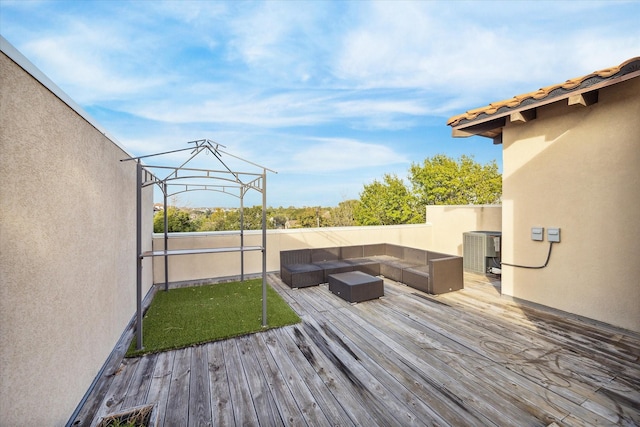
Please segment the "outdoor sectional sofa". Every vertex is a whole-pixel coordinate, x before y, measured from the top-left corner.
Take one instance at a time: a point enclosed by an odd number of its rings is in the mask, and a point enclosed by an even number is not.
[[[366,245],[290,250],[280,252],[280,272],[282,281],[294,289],[328,283],[328,275],[352,271],[361,271],[373,276],[382,276],[432,294],[438,294],[463,289],[463,257],[456,256],[391,244],[382,243]]]

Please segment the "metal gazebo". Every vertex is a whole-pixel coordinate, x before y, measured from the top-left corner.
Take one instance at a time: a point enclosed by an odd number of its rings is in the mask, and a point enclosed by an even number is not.
[[[136,330],[137,350],[143,349],[142,276],[142,260],[146,257],[164,257],[165,292],[168,290],[168,257],[175,255],[201,254],[229,252],[239,252],[241,259],[241,280],[244,281],[244,252],[249,251],[262,251],[262,327],[267,326],[267,312],[266,297],[267,293],[266,274],[266,173],[274,171],[224,151],[225,146],[208,139],[189,141],[190,147],[169,151],[124,159],[120,161],[136,161],[137,167],[137,242],[136,249],[137,259]],[[191,191],[214,191],[237,197],[240,202],[240,246],[228,247],[168,250],[168,228],[167,199],[178,194]],[[163,194],[164,210],[164,250],[142,251],[142,189],[156,184]],[[244,197],[251,189],[262,194],[262,246],[244,246]],[[143,164],[141,159],[164,156],[185,151],[192,151],[187,160],[177,166]],[[212,155],[223,168],[219,170],[187,167],[202,152]],[[223,155],[238,160],[244,164],[260,168],[262,173],[233,171],[223,159]],[[159,177],[164,173],[164,178]]]

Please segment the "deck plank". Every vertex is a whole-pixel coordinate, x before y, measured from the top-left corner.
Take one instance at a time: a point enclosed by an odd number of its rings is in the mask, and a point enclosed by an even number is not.
[[[331,362],[337,366],[351,384],[360,399],[366,406],[379,408],[386,407],[386,412],[378,410],[374,412],[377,421],[387,425],[425,425],[423,421],[407,406],[390,391],[395,385],[390,382],[384,383],[379,378],[368,371],[351,349],[347,349],[343,341],[337,342],[335,338],[335,334],[326,323],[319,324],[315,319],[307,319],[303,324],[304,331]],[[377,373],[382,373],[379,369]]]
[[[626,419],[630,417],[624,407],[619,407],[607,397],[594,392],[612,381],[612,374],[598,363],[580,355],[576,355],[571,347],[561,346],[544,340],[535,334],[529,334],[526,340],[517,330],[503,330],[501,334],[490,331],[491,325],[482,325],[472,321],[470,331],[481,331],[480,335],[485,339],[483,347],[493,351],[478,350],[479,353],[483,353],[488,357],[492,357],[498,364],[506,367],[512,371],[537,378],[539,384],[583,407],[587,407],[586,403],[590,404],[592,408],[600,408],[600,415],[614,413],[618,416],[609,416],[608,420]],[[466,347],[473,347],[468,341]],[[579,410],[573,405],[573,410]],[[463,323],[464,315],[460,319]]]
[[[502,354],[506,359],[496,358],[496,366],[503,366],[526,377],[534,379],[527,387],[531,389],[534,381],[558,394],[553,403],[580,414],[582,418],[590,424],[598,423],[603,414],[617,413],[616,417],[609,414],[609,421],[634,419],[634,413],[624,406],[624,399],[618,399],[617,403],[594,392],[611,379],[611,374],[598,363],[580,355],[576,355],[570,340],[564,345],[556,341],[545,341],[544,337],[534,333],[524,334],[516,327],[507,328],[497,335],[500,339],[491,341],[491,347],[498,355]],[[483,331],[491,328],[491,324],[474,323],[473,329],[481,335]],[[513,349],[519,344],[512,344],[519,339],[533,346],[522,350]],[[574,402],[574,405],[558,399],[558,395],[566,397]],[[599,414],[595,411],[584,411],[590,404],[592,409],[599,408]]]
[[[211,397],[208,377],[209,367],[207,350],[205,346],[200,345],[193,348],[192,352],[190,372],[191,378],[189,390],[189,412],[188,425],[197,427],[212,426],[211,413]]]
[[[468,412],[460,410],[457,404],[450,405],[446,404],[449,399],[438,399],[439,390],[435,385],[416,380],[422,375],[417,368],[409,361],[403,360],[402,355],[397,352],[392,345],[379,334],[371,334],[360,325],[355,322],[349,322],[342,316],[328,313],[327,317],[331,324],[339,327],[340,331],[360,350],[359,357],[370,359],[370,363],[378,364],[391,376],[401,382],[406,389],[402,394],[407,401],[425,419],[432,419],[440,425],[471,425],[478,422],[477,418],[468,416]],[[374,359],[371,355],[376,355]]]
[[[296,348],[303,352],[307,360],[315,373],[322,381],[326,386],[340,407],[348,416],[351,421],[356,424],[371,425],[375,425],[375,415],[367,410],[367,406],[363,404],[357,393],[355,393],[348,381],[344,381],[344,374],[340,372],[340,368],[330,361],[324,353],[314,345],[311,339],[304,331],[302,327],[295,326],[292,330],[286,329],[295,343],[293,347],[290,342],[285,342],[291,355],[300,353],[295,350]],[[303,362],[298,366],[306,368],[308,365]]]
[[[415,368],[418,380],[433,388],[433,396],[448,403],[453,410],[457,410],[464,414],[471,419],[475,419],[474,424],[484,424],[511,425],[518,422],[519,418],[526,419],[525,415],[514,411],[509,401],[499,401],[491,389],[491,385],[477,380],[469,371],[456,369],[442,360],[442,354],[452,354],[454,358],[460,358],[464,354],[457,349],[443,345],[439,347],[437,339],[442,339],[442,337],[433,338],[426,335],[422,336],[403,319],[390,317],[396,321],[388,321],[385,312],[379,312],[377,306],[375,311],[366,320],[356,313],[352,314],[351,320],[371,329],[371,333],[377,331],[385,331],[378,336],[399,354],[398,362]]]
[[[385,296],[353,305],[333,295],[325,285],[292,290],[275,274],[268,274],[269,283],[301,317],[301,323],[248,336],[123,361],[117,369],[105,370],[105,379],[96,384],[94,401],[88,399],[74,425],[87,425],[97,416],[140,404],[157,404],[159,426],[188,425],[298,425],[303,426],[368,425],[512,425],[543,426],[640,425],[640,335],[536,306],[527,306],[500,296],[499,281],[465,273],[465,290],[441,295],[429,295],[385,278]]]
[[[459,411],[467,411],[469,416],[484,424],[490,424],[489,420],[502,420],[502,425],[516,422],[519,418],[517,414],[509,418],[509,414],[505,411],[505,403],[499,410],[486,402],[492,398],[490,394],[484,399],[477,399],[478,395],[487,394],[480,384],[470,390],[468,386],[461,384],[460,372],[454,372],[436,358],[430,359],[428,363],[423,359],[416,359],[415,355],[424,351],[421,347],[412,342],[411,336],[401,327],[395,327],[403,321],[401,317],[395,318],[393,312],[380,313],[379,309],[394,297],[390,296],[373,303],[351,305],[342,301],[339,306],[342,311],[351,315],[351,321],[366,325],[372,337],[377,334],[383,339],[402,356],[402,363],[413,363],[419,365],[424,379],[430,379],[432,388],[439,390],[433,394],[441,399],[446,400]],[[391,340],[384,336],[392,335]],[[316,300],[321,299],[316,296]]]
[[[166,410],[164,421],[164,425],[171,426],[184,425],[188,420],[189,387],[191,378],[191,364],[192,348],[187,348],[176,353],[173,365]]]
[[[263,340],[264,334],[251,334],[249,338],[248,346],[256,352],[256,358],[263,363],[259,365],[265,381],[267,381],[270,388],[276,405],[281,415],[281,418],[286,425],[291,425],[302,426],[307,424],[298,405],[298,399],[293,394],[286,382],[283,374],[272,355],[269,351],[266,344]]]
[[[288,384],[293,398],[301,410],[307,424],[311,426],[316,425],[353,425],[352,419],[338,402],[332,391],[332,386],[324,382],[313,367],[316,362],[314,353],[309,346],[299,341],[298,334],[295,333],[297,327],[289,327],[267,332],[264,337],[264,341]],[[293,336],[289,333],[293,331]]]
[[[127,329],[105,363],[101,376],[87,397],[87,399],[79,410],[74,421],[74,425],[85,425],[89,427],[97,414],[104,411],[101,407],[110,388],[112,381],[121,369],[122,363],[122,358],[125,353],[129,342],[133,336],[133,331]]]
[[[158,426],[162,427],[164,424],[170,385],[173,372],[173,367],[176,351],[159,353],[156,359],[153,374],[147,396],[147,403],[156,404],[158,413]]]
[[[250,341],[246,336],[234,340],[237,346],[244,370],[253,403],[259,419],[260,424],[275,426],[283,426],[284,424],[268,384],[265,380],[260,366],[260,362],[255,356],[255,350],[251,348]]]
[[[230,339],[222,341],[222,346],[224,353],[225,366],[228,378],[233,414],[236,425],[245,426],[259,426],[259,419],[251,394],[238,349],[234,339]]]
[[[484,381],[490,384],[503,384],[493,391],[499,395],[509,384],[518,384],[520,391],[525,390],[532,392],[516,402],[516,404],[523,404],[525,400],[533,400],[529,396],[535,397],[540,395],[544,392],[550,394],[546,401],[546,405],[538,401],[535,408],[544,408],[552,416],[559,416],[567,410],[580,410],[579,404],[587,398],[571,389],[573,384],[568,381],[569,376],[559,372],[560,368],[555,366],[555,359],[551,357],[552,363],[543,357],[541,361],[532,359],[532,363],[528,366],[529,358],[519,356],[521,349],[512,347],[509,340],[486,334],[481,328],[477,328],[477,337],[465,335],[464,328],[456,329],[454,340],[449,341],[449,346],[456,349],[460,356],[466,359],[460,368],[468,367],[470,373],[475,373],[474,364],[479,360],[483,360],[483,365],[477,365],[475,369],[483,369],[485,377]],[[413,326],[426,333],[433,330],[442,336],[432,342],[436,344],[447,341],[447,336],[453,336],[451,331],[447,328],[449,323],[431,313],[427,322],[421,317],[412,317]],[[521,380],[530,376],[525,370],[535,373],[536,381]],[[457,366],[459,358],[447,361],[450,366]],[[498,375],[486,379],[487,372],[492,372]],[[590,394],[589,389],[582,388],[583,393]],[[405,308],[410,304],[404,304]]]
[[[508,302],[496,306],[494,299],[473,291],[477,288],[471,288],[465,292],[451,297],[463,305],[465,311],[494,309],[499,306],[501,315],[495,319],[506,325],[509,329],[524,328],[534,335],[549,340],[557,342],[561,345],[571,347],[575,353],[597,361],[614,361],[621,364],[621,368],[637,369],[640,350],[635,342],[629,338],[626,344],[621,344],[622,337],[616,333],[612,333],[605,325],[594,327],[587,323],[577,321],[559,314]]]
[[[147,394],[150,386],[157,356],[157,354],[151,354],[141,358],[128,389],[126,393],[126,396],[121,406],[122,409],[130,408],[142,405],[147,401]]]
[[[125,359],[118,370],[114,374],[108,391],[95,416],[96,419],[103,416],[118,412],[122,406],[122,403],[126,397],[126,393],[133,378],[135,371],[140,360],[138,359]]]
[[[231,393],[229,385],[229,378],[227,375],[226,365],[221,340],[207,345],[207,351],[209,367],[209,385],[210,389],[212,416],[212,424],[223,427],[236,425],[235,424],[231,399]]]

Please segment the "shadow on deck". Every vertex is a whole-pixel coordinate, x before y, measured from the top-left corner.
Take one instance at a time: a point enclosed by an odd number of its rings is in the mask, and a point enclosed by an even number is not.
[[[117,412],[125,408],[151,403],[157,404],[159,425],[173,426],[182,425],[495,425],[640,425],[640,338],[636,334],[534,307],[521,305],[500,297],[499,280],[492,283],[482,276],[465,274],[465,290],[435,297],[385,279],[385,297],[352,305],[331,294],[326,285],[302,289],[290,289],[273,273],[268,281],[302,317],[302,323],[251,335],[133,359],[125,359],[103,374],[72,425],[90,425],[95,416]]]

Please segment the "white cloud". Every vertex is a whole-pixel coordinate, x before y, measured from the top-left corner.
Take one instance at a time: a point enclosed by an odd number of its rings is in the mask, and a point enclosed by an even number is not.
[[[363,123],[369,128],[388,129],[401,128],[413,118],[425,115],[436,110],[436,106],[428,105],[428,101],[413,94],[407,94],[407,99],[398,99],[398,93],[375,93],[354,95],[352,91],[286,91],[275,93],[264,93],[256,89],[246,88],[237,86],[195,85],[196,90],[190,91],[190,95],[158,101],[129,103],[126,107],[129,112],[148,119],[170,123],[215,123],[223,125],[243,125],[276,128],[299,126],[311,126],[352,120],[354,124]]]
[[[149,13],[161,19],[169,19],[179,21],[196,30],[203,30],[210,27],[212,20],[228,17],[231,12],[228,4],[223,2],[203,1],[160,1],[154,3],[151,8],[143,3],[136,6],[141,6],[137,15],[145,13]]]
[[[259,4],[254,13],[244,14],[233,21],[230,26],[233,34],[230,45],[234,47],[234,52],[244,61],[250,64],[257,64],[270,61],[281,53],[282,39],[286,36],[290,29],[292,15],[277,3],[267,3]]]
[[[255,79],[261,80],[268,85],[282,85],[290,87],[306,86],[324,72],[322,63],[328,52],[328,41],[334,36],[327,31],[326,10],[332,7],[329,3],[313,2],[264,2],[260,3],[241,3],[228,27],[227,55],[233,61],[239,61],[246,66],[245,72]]]
[[[156,4],[142,3],[108,8],[100,2],[102,15],[88,19],[77,11],[63,15],[53,33],[27,41],[25,51],[47,74],[81,104],[105,104],[149,119],[178,124],[205,122],[269,127],[310,126],[347,119],[355,129],[399,129],[414,126],[416,116],[434,114],[451,115],[474,106],[495,101],[617,63],[631,56],[640,43],[637,32],[619,31],[613,25],[588,23],[588,28],[565,29],[564,19],[554,18],[554,11],[570,7],[564,3],[545,5],[549,10],[547,23],[535,17],[541,6],[530,3],[413,2],[303,3],[297,8],[286,2],[246,3],[164,2]],[[607,8],[596,2],[580,13],[591,15]]]
[[[389,98],[383,97],[379,99],[374,98],[353,100],[338,101],[334,104],[338,114],[348,117],[361,117],[369,115],[382,114],[403,114],[416,116],[426,114],[430,111],[424,104],[424,100],[410,99],[398,99],[394,96]]]
[[[312,146],[302,142],[282,169],[288,171],[325,173],[350,170],[402,163],[410,163],[407,158],[384,145],[373,144],[344,138],[317,138],[311,141]]]
[[[342,79],[352,80],[362,87],[391,87],[396,86],[405,87],[412,86],[416,79],[421,80],[419,70],[416,66],[424,57],[428,56],[432,48],[433,23],[428,12],[431,6],[428,2],[372,2],[363,4],[358,11],[358,19],[353,28],[347,31],[343,36],[342,46],[337,55],[334,64],[334,73]]]
[[[320,104],[321,98],[302,97],[294,93],[286,93],[270,95],[264,95],[260,93],[243,92],[241,88],[224,93],[214,93],[202,95],[192,100],[188,99],[171,99],[153,103],[137,105],[131,112],[146,118],[171,123],[196,123],[200,122],[226,124],[238,124],[267,127],[307,126],[321,123],[326,120],[324,109]]]
[[[68,20],[64,33],[36,38],[26,43],[24,47],[25,52],[41,68],[48,70],[49,77],[68,92],[79,103],[86,104],[130,97],[167,85],[170,80],[170,76],[150,73],[148,69],[143,72],[137,70],[149,55],[144,46],[134,48],[129,35],[100,25],[91,25],[75,20]]]
[[[541,84],[559,83],[582,72],[575,67],[586,62],[598,69],[617,64],[635,55],[640,44],[640,33],[591,16],[605,13],[612,6],[606,2],[594,3],[572,11],[584,14],[574,18],[583,26],[571,28],[561,12],[577,3],[547,2],[540,4],[521,2],[453,2],[445,3],[423,2],[367,2],[355,27],[344,34],[344,43],[333,64],[335,74],[361,87],[370,88],[420,88],[454,96],[465,93],[470,97],[489,96],[487,102],[497,101],[491,96],[514,96],[519,89],[534,90]]]

